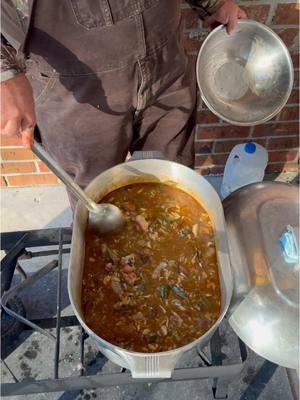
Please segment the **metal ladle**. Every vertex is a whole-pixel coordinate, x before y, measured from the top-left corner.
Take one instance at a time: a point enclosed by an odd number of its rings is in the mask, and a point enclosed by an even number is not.
[[[89,225],[93,227],[99,234],[117,233],[123,226],[125,222],[125,218],[119,208],[114,205],[106,203],[97,204],[91,199],[87,195],[45,150],[40,144],[35,141],[32,146],[32,150],[36,156],[46,164],[49,168],[66,186],[76,197],[79,200],[81,200],[89,211]]]

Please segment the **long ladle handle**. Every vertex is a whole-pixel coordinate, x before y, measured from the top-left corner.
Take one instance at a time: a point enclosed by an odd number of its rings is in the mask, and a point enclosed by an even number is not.
[[[40,144],[35,141],[32,146],[32,150],[36,156],[46,164],[49,168],[67,187],[78,199],[84,202],[87,208],[91,211],[95,211],[97,208],[97,204],[86,195],[85,193],[74,181],[59,165],[46,151]]]

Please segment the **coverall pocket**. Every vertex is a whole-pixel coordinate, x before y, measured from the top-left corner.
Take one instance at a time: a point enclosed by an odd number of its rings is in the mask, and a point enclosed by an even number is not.
[[[108,0],[70,0],[71,5],[76,19],[77,23],[89,30],[98,27],[109,26],[113,24],[112,16]]]
[[[41,72],[41,73],[33,75],[35,76],[29,75],[28,78],[32,86],[34,95],[34,102],[40,104],[44,102],[51,91],[54,87],[58,79],[58,76],[54,75],[50,76]]]

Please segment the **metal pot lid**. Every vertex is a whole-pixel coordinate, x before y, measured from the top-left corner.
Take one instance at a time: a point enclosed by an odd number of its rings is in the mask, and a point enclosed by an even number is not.
[[[233,193],[223,201],[234,282],[234,289],[229,320],[230,324],[238,336],[256,353],[269,360],[285,367],[298,368],[299,364],[299,220],[298,187],[283,183],[269,182],[248,185]]]

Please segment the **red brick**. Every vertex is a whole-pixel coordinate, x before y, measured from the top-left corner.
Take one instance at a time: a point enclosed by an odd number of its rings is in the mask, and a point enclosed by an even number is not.
[[[235,145],[239,144],[242,142],[238,140],[225,140],[224,138],[224,140],[216,142],[215,147],[215,153],[229,153]]]
[[[299,68],[299,58],[300,54],[298,53],[294,54],[291,54],[291,58],[292,58],[293,65],[295,68]]]
[[[35,164],[32,162],[14,162],[10,163],[1,163],[1,172],[3,175],[8,174],[23,173],[27,173],[36,172]]]
[[[34,154],[30,150],[23,148],[15,148],[11,149],[1,149],[1,155],[3,160],[17,160],[15,161],[22,160],[32,160],[36,158]]]
[[[217,123],[220,121],[219,117],[212,113],[211,111],[207,110],[200,110],[202,111],[198,111],[197,116],[196,122],[199,124],[206,124],[213,123]]]
[[[6,183],[5,179],[2,177],[0,177],[0,187],[6,187],[7,186]]]
[[[296,163],[271,163],[273,164],[268,164],[266,168],[266,173],[281,172],[298,172],[299,170],[299,165]]]
[[[298,120],[299,118],[299,106],[295,107],[287,107],[285,108],[281,111],[279,119],[282,120]]]
[[[209,154],[212,153],[213,149],[214,142],[212,141],[202,141],[200,142],[195,142],[195,153],[205,154]]]
[[[8,183],[9,186],[26,186],[45,185],[49,185],[58,184],[58,180],[57,177],[52,174],[34,174],[30,175],[7,176],[6,179]]]
[[[295,88],[299,88],[299,71],[294,71],[294,86]]]
[[[249,19],[252,19],[262,23],[265,23],[268,17],[270,9],[270,5],[251,5],[249,6],[242,6],[241,8],[246,12]]]
[[[1,135],[1,139],[0,144],[2,146],[23,146],[22,143],[21,139],[15,136],[7,136]]]
[[[198,26],[199,17],[198,17],[197,13],[190,8],[185,8],[187,9],[182,9],[181,16],[182,14],[182,17],[184,29],[196,29]]]
[[[277,138],[269,138],[268,147],[269,150],[282,150],[287,149],[298,148],[299,146],[299,137],[297,136],[293,136],[295,137]]]
[[[229,153],[235,145],[243,143],[247,143],[247,141],[241,140],[222,140],[224,141],[220,141],[216,142],[215,147],[215,153]],[[260,140],[255,140],[255,142],[263,146],[267,145],[266,144],[266,139],[258,139]]]
[[[295,89],[293,90],[292,90],[291,94],[288,100],[288,103],[291,104],[299,104],[299,90]]]
[[[208,166],[221,165],[225,165],[226,159],[227,161],[228,154],[217,154],[197,155],[196,153],[196,158],[195,165],[198,166]]]
[[[289,161],[293,161],[296,159],[297,155],[297,151],[293,150],[288,150],[290,151],[269,151],[269,162],[278,162]]]
[[[280,37],[286,45],[289,48],[293,47],[293,45],[297,44],[297,38],[299,31],[297,28],[287,28],[283,29],[275,30],[275,31]]]
[[[40,162],[38,162],[39,171],[42,172],[51,172],[51,171],[44,163]]]
[[[285,25],[291,25],[289,24],[297,25],[299,21],[299,5],[296,3],[286,3],[282,4],[278,4],[277,7],[273,21],[274,24]]]
[[[266,136],[273,136],[290,135],[297,134],[299,131],[299,126],[298,122],[289,123],[287,122],[285,123],[276,123],[263,125],[259,125],[254,128],[253,137]]]
[[[196,172],[202,175],[218,175],[223,174],[224,170],[224,166],[214,166],[212,167],[199,167],[195,169]]]
[[[249,133],[249,128],[247,127],[231,126],[219,126],[217,127],[200,127],[198,128],[197,137],[198,140],[202,139],[227,138],[236,138],[240,137],[243,138],[248,137]]]

